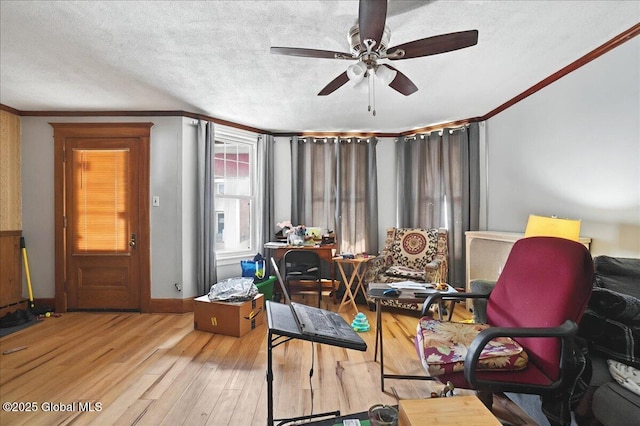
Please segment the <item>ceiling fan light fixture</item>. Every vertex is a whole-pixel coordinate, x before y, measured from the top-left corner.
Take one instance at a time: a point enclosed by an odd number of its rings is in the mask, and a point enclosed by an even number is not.
[[[397,72],[398,71],[392,70],[386,66],[382,65],[375,70],[375,74],[385,85],[389,85],[395,78],[397,74]]]
[[[353,90],[354,90],[359,93],[365,93],[368,91],[369,85],[368,81],[370,76],[366,73],[364,78],[358,82],[352,85]]]
[[[349,79],[354,86],[363,80],[367,70],[367,66],[363,62],[359,61],[357,63],[350,65],[347,69],[347,75]]]

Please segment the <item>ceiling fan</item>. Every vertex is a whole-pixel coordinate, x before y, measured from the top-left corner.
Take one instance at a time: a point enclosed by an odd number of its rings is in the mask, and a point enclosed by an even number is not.
[[[414,83],[405,75],[391,65],[377,63],[386,59],[393,61],[433,55],[469,47],[477,44],[478,36],[478,30],[472,30],[439,35],[413,41],[389,48],[390,30],[386,25],[387,5],[387,0],[360,0],[358,20],[350,30],[348,36],[351,48],[351,53],[312,49],[284,47],[270,47],[271,54],[316,58],[357,60],[357,63],[350,65],[347,70],[334,79],[319,92],[317,96],[327,96],[345,84],[350,81],[355,85],[370,76],[374,75],[395,90],[406,96],[410,95],[418,90]],[[371,89],[372,79],[369,79]]]

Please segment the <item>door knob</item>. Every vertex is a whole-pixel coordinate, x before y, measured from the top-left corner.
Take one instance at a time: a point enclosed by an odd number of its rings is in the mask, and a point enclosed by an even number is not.
[[[129,245],[131,248],[135,248],[136,246],[136,234],[132,232],[130,240]]]

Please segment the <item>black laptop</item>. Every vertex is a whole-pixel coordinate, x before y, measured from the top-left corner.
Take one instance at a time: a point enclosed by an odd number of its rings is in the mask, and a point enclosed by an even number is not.
[[[341,342],[361,344],[365,342],[361,338],[340,315],[334,312],[298,303],[292,302],[283,281],[277,264],[273,258],[270,259],[282,293],[285,299],[285,303],[289,305],[296,323],[301,334],[312,336],[316,336],[335,341],[337,343]]]

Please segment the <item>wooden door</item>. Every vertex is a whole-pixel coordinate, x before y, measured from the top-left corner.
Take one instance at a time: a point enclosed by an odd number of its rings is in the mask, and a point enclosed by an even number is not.
[[[56,293],[56,307],[58,310],[58,297],[62,297],[66,309],[73,310],[102,309],[147,311],[150,303],[150,290],[148,264],[149,242],[148,233],[148,138],[130,137],[115,127],[99,135],[92,134],[96,127],[90,127],[88,134],[79,132],[56,139],[62,149],[62,236],[64,262],[61,266],[63,278],[62,294]]]

